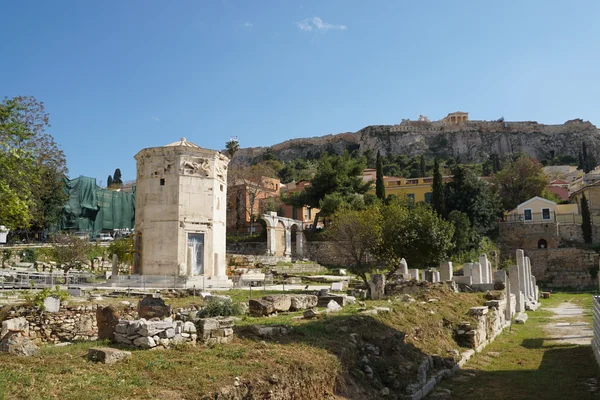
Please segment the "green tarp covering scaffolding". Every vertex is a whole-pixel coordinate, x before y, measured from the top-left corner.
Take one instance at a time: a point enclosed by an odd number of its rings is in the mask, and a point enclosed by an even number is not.
[[[130,230],[134,229],[135,209],[135,185],[132,192],[127,192],[103,189],[97,185],[95,178],[81,176],[74,179],[66,180],[65,187],[68,197],[68,201],[62,212],[59,230],[68,230],[86,231],[95,233],[110,230]]]

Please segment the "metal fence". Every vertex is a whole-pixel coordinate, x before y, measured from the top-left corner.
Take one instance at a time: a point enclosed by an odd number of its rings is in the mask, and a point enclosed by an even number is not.
[[[93,274],[76,272],[65,274],[62,272],[50,273],[7,270],[2,270],[0,273],[0,289],[27,289],[50,288],[59,285],[65,285],[67,286],[88,284],[96,278]]]
[[[592,347],[594,355],[598,364],[600,365],[600,296],[595,295],[593,298],[593,332]]]
[[[579,214],[569,213],[571,214],[559,214],[553,213],[547,214],[537,213],[527,214],[528,215],[518,214],[511,214],[505,215],[503,222],[508,223],[552,223],[557,222],[563,224],[576,224],[580,225],[582,222],[582,216]],[[591,215],[592,224],[600,224],[600,215]]]

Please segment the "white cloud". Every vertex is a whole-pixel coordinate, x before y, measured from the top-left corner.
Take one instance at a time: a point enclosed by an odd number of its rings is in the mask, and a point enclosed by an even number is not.
[[[156,116],[152,116],[151,118],[155,121],[160,121],[160,118]]]
[[[248,29],[250,29],[254,27],[254,24],[250,22],[246,22],[243,24],[243,28],[244,27]]]
[[[302,21],[296,23],[299,29],[310,32],[311,31],[320,31],[324,32],[330,30],[338,30],[342,31],[347,30],[347,25],[338,24],[338,25],[325,22],[319,17],[312,17],[314,18],[309,18]]]

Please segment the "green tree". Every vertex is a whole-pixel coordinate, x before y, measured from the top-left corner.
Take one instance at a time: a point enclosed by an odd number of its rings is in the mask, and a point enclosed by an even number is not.
[[[470,170],[461,165],[457,165],[453,170],[453,179],[445,185],[445,207],[447,214],[455,210],[463,212],[468,215],[471,224],[478,233],[484,235],[496,231],[498,220],[502,215],[502,205],[500,199],[497,194],[492,191],[489,185],[478,177]]]
[[[294,193],[290,196],[284,198],[285,203],[299,207],[307,205],[313,208],[319,208],[323,199],[329,194],[337,193],[345,198],[350,195],[366,193],[370,187],[370,182],[363,182],[361,176],[365,166],[365,159],[362,157],[353,159],[347,151],[342,156],[323,154],[318,163],[317,172],[311,182],[310,186],[306,187],[303,191]],[[321,213],[320,212],[315,215],[314,225],[316,230]]]
[[[380,200],[385,200],[386,196],[385,185],[384,181],[383,168],[383,161],[381,157],[379,150],[376,157],[376,195]]]
[[[419,163],[420,177],[426,177],[426,165],[424,155],[421,155],[420,158]]]
[[[110,188],[113,184],[113,179],[111,175],[108,175],[107,182],[107,188]]]
[[[10,99],[6,97],[0,104],[0,205],[0,223],[14,228],[31,228],[37,230],[47,227],[58,220],[60,210],[66,200],[63,188],[64,177],[67,171],[64,154],[45,130],[49,125],[49,116],[45,111],[44,104],[31,97],[18,96]]]
[[[231,160],[239,150],[239,142],[236,136],[227,141],[225,146],[228,154]]]
[[[449,222],[443,219],[426,204],[418,204],[411,208],[400,202],[393,202],[382,209],[382,238],[379,248],[375,253],[377,258],[388,265],[393,266],[387,275],[394,274],[401,259],[405,258],[409,265],[420,267],[433,266],[446,259],[453,247],[452,239],[454,234],[454,226]]]
[[[122,237],[111,242],[108,248],[108,253],[112,255],[116,254],[118,259],[119,265],[122,268],[129,270],[129,266],[133,265],[133,256],[134,250],[133,235],[128,237]]]
[[[381,247],[380,243],[382,236],[382,216],[377,206],[373,206],[363,210],[357,210],[346,208],[341,208],[333,215],[331,224],[326,233],[339,253],[351,259],[354,263],[347,266],[349,271],[359,276],[368,287],[368,274],[372,273],[376,267],[373,263],[367,262],[367,255],[373,252],[378,248]]]
[[[52,241],[51,255],[52,259],[60,265],[66,275],[72,268],[81,269],[88,260],[88,254],[93,246],[88,240],[67,234],[57,234],[53,236]]]
[[[454,210],[448,216],[448,221],[454,225],[454,233],[452,241],[454,244],[453,254],[459,254],[470,251],[479,247],[482,237],[474,230],[467,214],[466,213]]]
[[[444,184],[442,175],[440,171],[438,158],[436,157],[434,161],[433,179],[432,186],[432,208],[436,211],[439,216],[445,216]]]
[[[585,243],[592,243],[592,224],[588,201],[584,192],[581,201],[581,206],[582,222],[581,227],[584,240]]]
[[[1,267],[4,268],[5,268],[5,266],[6,262],[10,260],[13,254],[13,253],[12,249],[6,248],[8,249],[3,249],[0,253],[1,263]]]
[[[507,165],[492,178],[492,182],[502,200],[503,205],[505,209],[511,210],[521,203],[535,196],[542,196],[548,185],[549,181],[543,170],[543,166],[536,160],[527,156],[522,156]]]

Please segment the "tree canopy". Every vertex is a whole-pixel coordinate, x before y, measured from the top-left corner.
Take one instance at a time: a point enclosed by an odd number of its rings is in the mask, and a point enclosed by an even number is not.
[[[313,208],[321,208],[323,202],[326,196],[336,194],[337,198],[345,199],[345,203],[352,203],[356,194],[361,195],[367,192],[370,187],[370,182],[363,182],[361,176],[366,162],[364,157],[355,158],[351,157],[349,153],[345,152],[342,156],[323,154],[319,160],[316,174],[312,180],[311,185],[306,187],[303,191],[292,194],[284,199],[286,203],[299,207],[307,205]],[[315,227],[317,226],[320,215],[318,213],[315,217]],[[336,210],[330,207],[330,212],[333,214]]]
[[[502,205],[499,197],[492,190],[489,184],[479,178],[470,170],[464,166],[458,165],[453,169],[453,180],[445,185],[445,204],[446,212],[449,213],[455,210],[465,213],[468,217],[474,229],[480,234],[489,234],[495,231],[497,227],[497,221],[502,215]]]
[[[511,210],[521,203],[535,196],[543,196],[548,187],[548,177],[544,174],[542,164],[530,157],[526,156],[522,156],[517,159],[509,163],[500,171],[492,177],[492,183],[500,196],[503,205],[506,210]]]
[[[42,229],[56,222],[65,200],[63,188],[63,180],[67,172],[64,154],[57,145],[52,136],[45,131],[49,126],[49,116],[45,111],[44,104],[31,97],[4,98],[0,105],[0,205],[0,224],[9,226],[13,229],[24,228]]]

